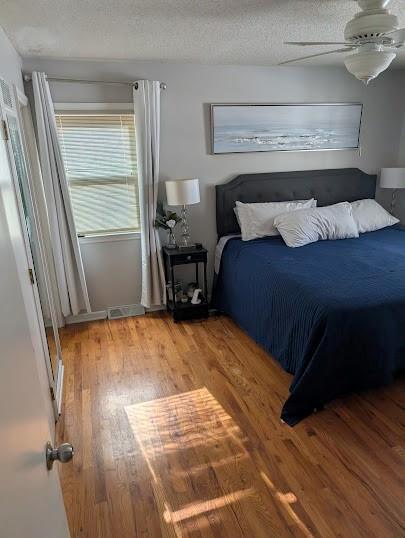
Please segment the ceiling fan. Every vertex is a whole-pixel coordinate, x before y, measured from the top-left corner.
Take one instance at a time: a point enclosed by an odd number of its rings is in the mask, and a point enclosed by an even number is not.
[[[399,29],[398,18],[387,10],[391,0],[356,0],[361,9],[346,25],[344,35],[345,42],[284,42],[288,45],[304,46],[341,45],[342,48],[289,60],[280,63],[280,65],[335,53],[355,52],[344,59],[347,70],[357,78],[367,84],[388,68],[397,55],[397,51],[405,46],[405,28]]]

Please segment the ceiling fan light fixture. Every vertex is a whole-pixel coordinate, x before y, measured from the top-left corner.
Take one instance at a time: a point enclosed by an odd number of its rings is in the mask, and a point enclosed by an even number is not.
[[[386,9],[390,3],[392,1],[390,0],[357,0],[357,1],[359,5],[362,10],[381,9]]]
[[[344,61],[347,70],[357,78],[367,84],[388,68],[396,56],[396,52],[380,51],[361,51],[357,53],[349,56]]]
[[[279,63],[282,65],[330,54],[344,53],[356,51],[345,59],[344,63],[348,71],[358,79],[367,84],[388,68],[397,55],[397,50],[405,48],[405,28],[399,28],[398,18],[388,10],[392,0],[356,0],[361,10],[346,25],[344,42],[332,42],[328,41],[318,42],[309,41],[305,42],[285,42],[285,44],[306,46],[325,45],[344,45],[344,48],[337,49],[292,59]]]

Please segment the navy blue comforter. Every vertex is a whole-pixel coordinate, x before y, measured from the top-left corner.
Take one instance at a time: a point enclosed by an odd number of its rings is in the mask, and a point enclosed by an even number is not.
[[[295,249],[287,247],[279,237],[243,242],[239,239],[229,239],[223,253],[215,293],[216,305],[277,359],[286,371],[294,374],[289,397],[284,405],[281,416],[288,424],[293,425],[334,398],[346,392],[379,386],[391,382],[395,374],[405,368],[405,231],[391,228],[364,234],[358,239],[319,242]]]

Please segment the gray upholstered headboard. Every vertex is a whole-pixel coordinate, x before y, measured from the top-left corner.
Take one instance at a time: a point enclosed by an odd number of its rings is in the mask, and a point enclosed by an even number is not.
[[[239,175],[226,184],[216,186],[216,208],[217,232],[219,237],[225,235],[239,232],[239,227],[234,212],[235,202],[239,201],[247,203],[291,200],[317,198],[319,207],[345,201],[352,201],[365,198],[374,198],[376,190],[376,176],[367,174],[359,169],[346,168],[348,169],[336,169],[250,174]]]

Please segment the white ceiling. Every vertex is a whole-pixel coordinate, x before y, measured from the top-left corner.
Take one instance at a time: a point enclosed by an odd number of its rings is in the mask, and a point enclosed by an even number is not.
[[[359,8],[355,0],[0,0],[0,23],[21,55],[25,57],[39,56],[61,58],[112,59],[129,59],[231,64],[272,65],[289,58],[329,50],[325,47],[308,47],[304,49],[282,45],[284,40],[342,40],[345,24]],[[337,54],[314,60],[306,60],[306,64],[327,65],[342,64],[342,56]],[[392,0],[391,10],[399,16],[401,26],[405,26],[405,0]],[[395,66],[405,66],[405,53],[401,52]]]

